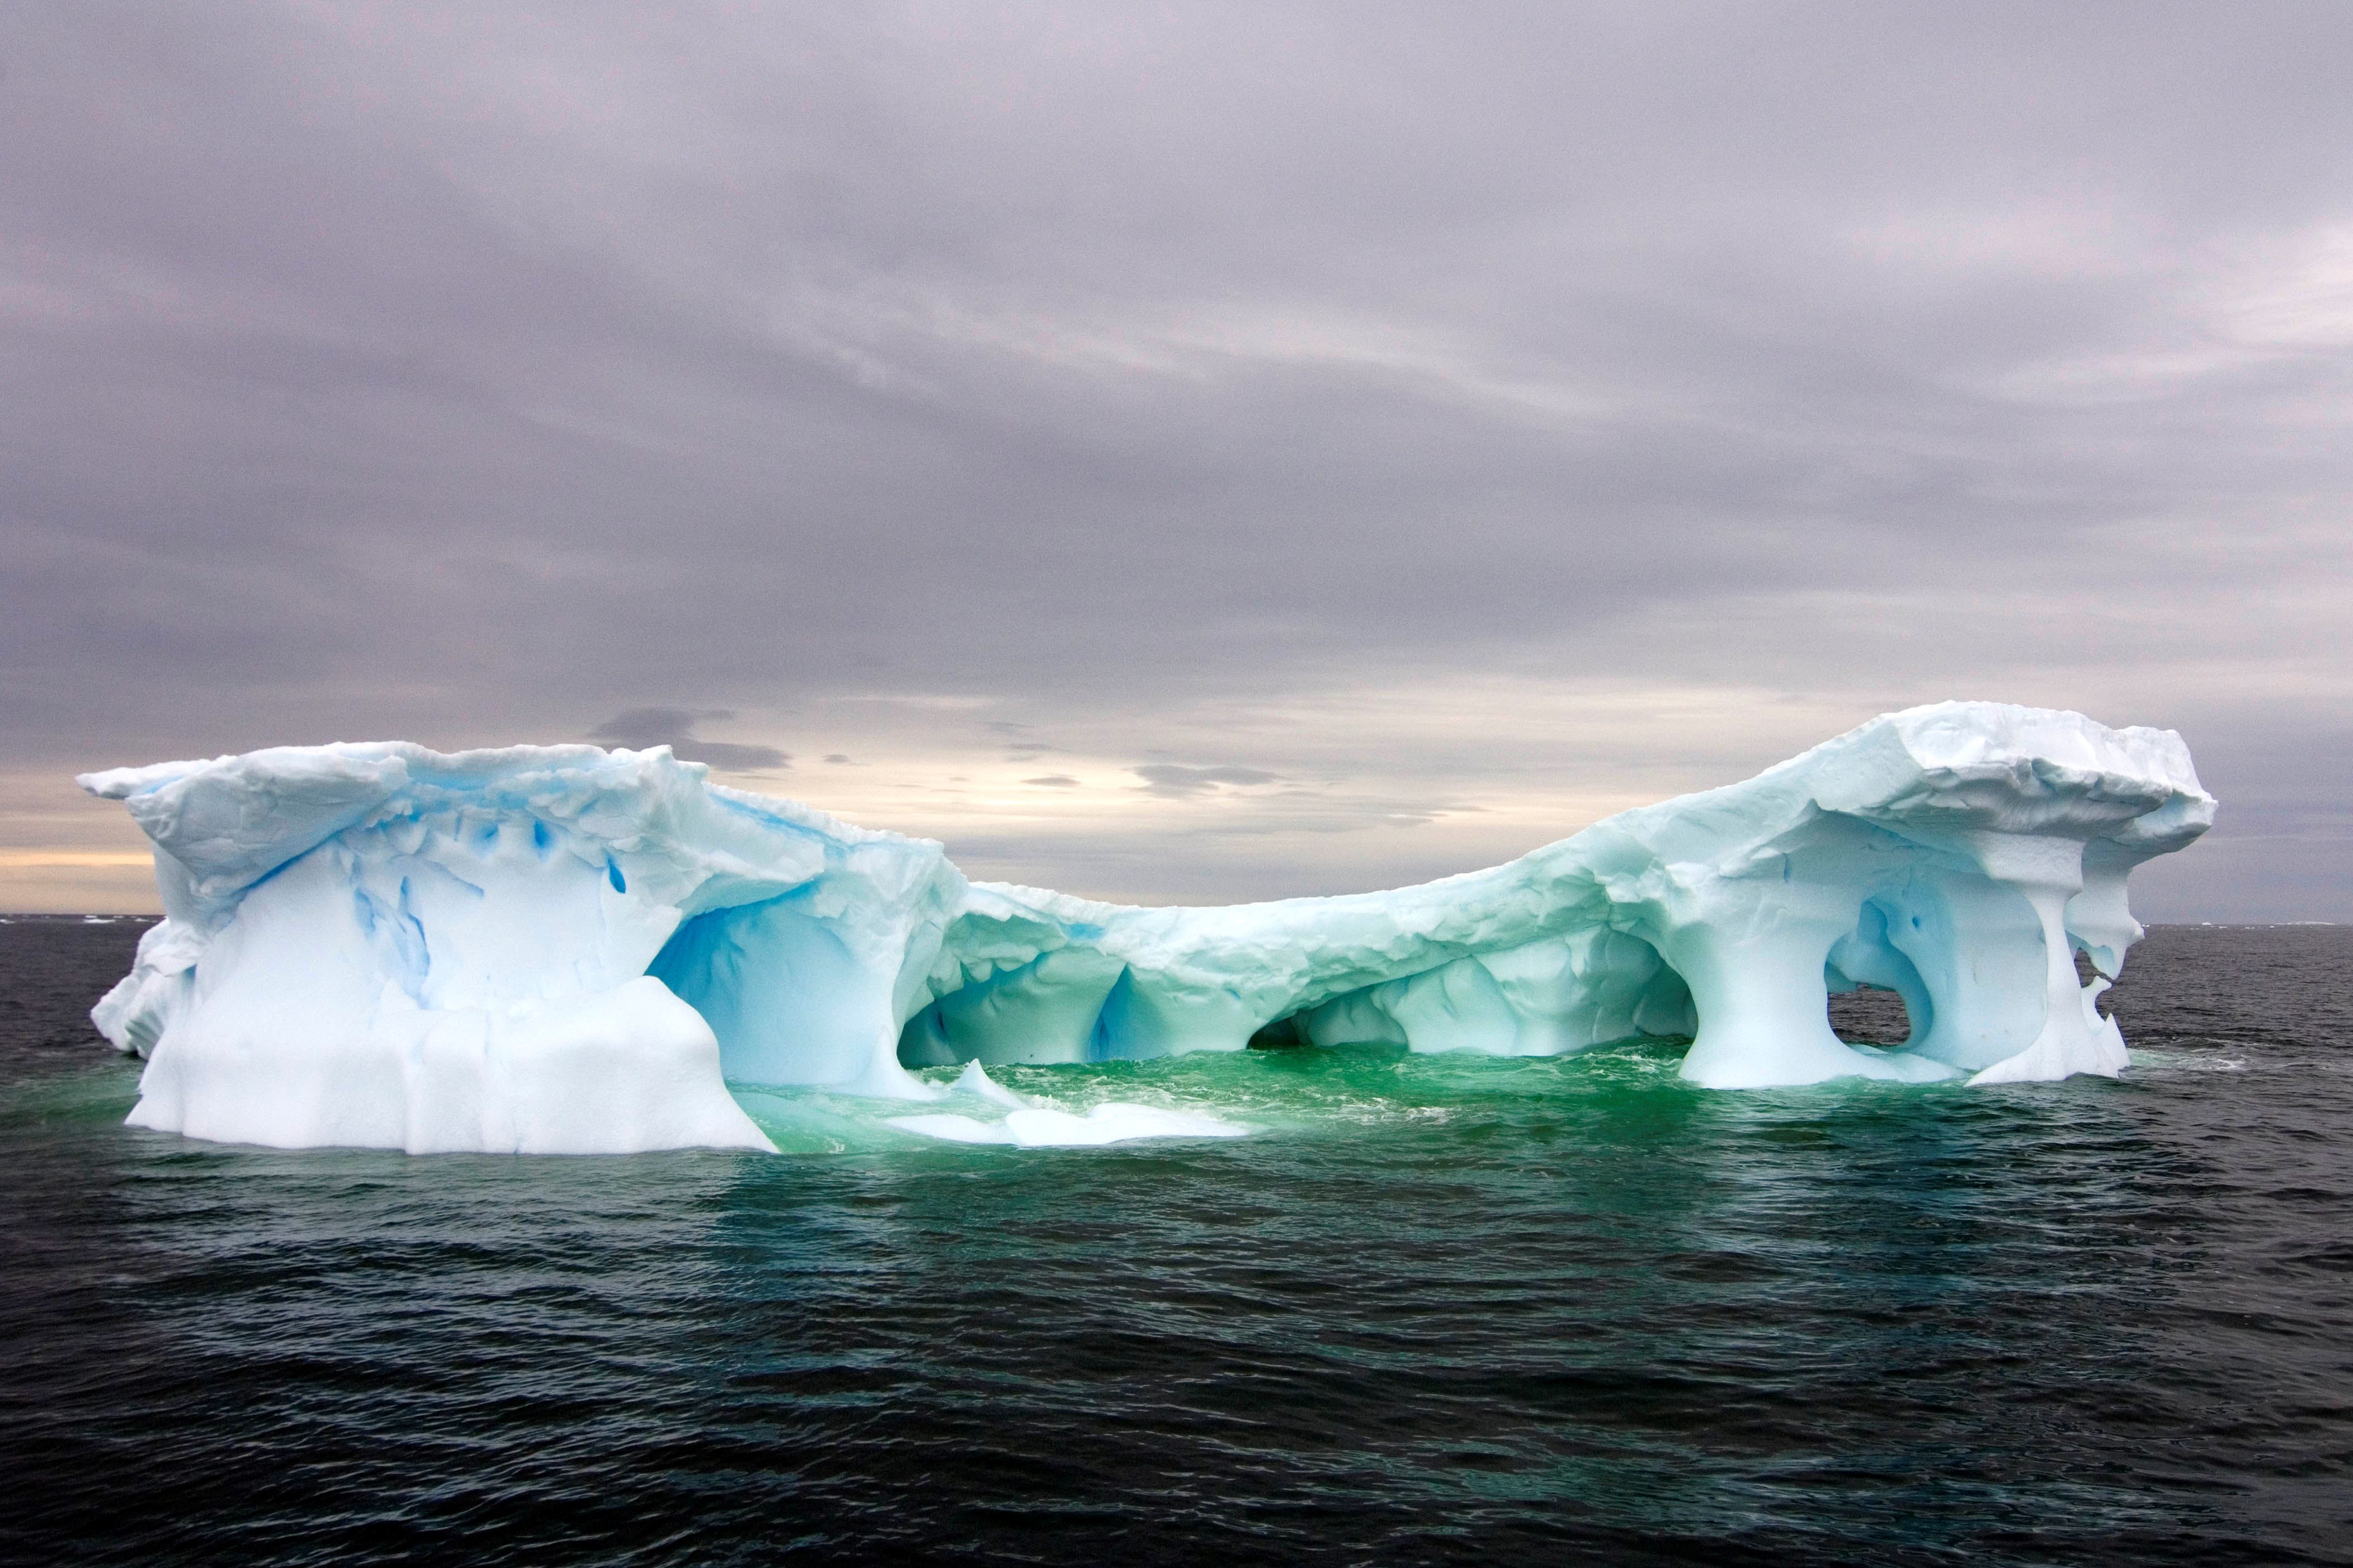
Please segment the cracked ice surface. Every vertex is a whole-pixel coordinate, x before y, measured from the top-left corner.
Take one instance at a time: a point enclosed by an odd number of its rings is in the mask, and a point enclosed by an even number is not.
[[[153,841],[166,916],[93,1016],[111,1041],[148,1059],[132,1122],[203,1138],[277,1145],[586,1152],[700,1145],[768,1146],[725,1085],[806,1085],[921,1100],[939,1096],[909,1066],[1104,1061],[1282,1042],[1549,1056],[1643,1035],[1691,1037],[1683,1075],[1715,1089],[1809,1084],[1844,1077],[2005,1082],[2120,1071],[2126,1048],[2073,967],[2078,949],[2110,977],[2140,933],[2125,900],[2130,869],[2202,834],[2214,813],[2179,735],[2042,710],[1952,702],[1882,717],[1746,782],[1622,814],[1502,867],[1393,891],[1212,909],[1137,909],[963,878],[934,842],[858,828],[800,805],[717,786],[668,752],[528,746],[444,755],[401,742],[296,748],[84,775],[85,789],[123,802]],[[997,1123],[950,1113],[901,1119],[934,1136],[1054,1142],[1213,1131],[1015,1107]],[[1864,983],[1901,993],[1913,1031],[1898,1049],[1849,1047],[1829,1029],[1824,994]]]

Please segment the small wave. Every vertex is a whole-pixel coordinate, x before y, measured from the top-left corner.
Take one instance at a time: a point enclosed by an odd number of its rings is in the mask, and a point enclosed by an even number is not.
[[[1115,1100],[1098,1103],[1082,1115],[1026,1099],[994,1082],[977,1061],[968,1064],[949,1089],[1008,1109],[1003,1119],[990,1121],[954,1111],[891,1118],[886,1125],[924,1136],[953,1142],[1005,1144],[1026,1148],[1096,1146],[1146,1139],[1246,1136],[1252,1129],[1194,1111]]]
[[[2136,1053],[2135,1068],[2146,1071],[2199,1073],[2237,1073],[2250,1070],[2250,1059],[2243,1056],[2233,1056],[2218,1053],[2172,1053],[2143,1050]]]

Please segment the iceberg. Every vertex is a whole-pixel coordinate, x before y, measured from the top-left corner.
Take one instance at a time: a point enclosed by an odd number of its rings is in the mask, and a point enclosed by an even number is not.
[[[1808,1085],[1846,1078],[1988,1084],[2121,1072],[2126,1046],[2096,1004],[2141,932],[2126,901],[2129,872],[2204,833],[2215,808],[2174,731],[2106,728],[2076,713],[1954,701],[1883,716],[1745,782],[1623,813],[1503,866],[1397,890],[1217,908],[1136,908],[963,877],[937,842],[859,827],[800,804],[721,786],[669,751],[530,745],[446,754],[398,742],[290,748],[82,775],[85,790],[123,803],[152,842],[166,918],[142,937],[134,967],[93,1009],[99,1030],[145,1062],[132,1123],[203,1139],[273,1145],[542,1152],[771,1146],[727,1086],[799,1087],[926,1101],[946,1093],[911,1068],[994,1065],[1099,1062],[1271,1045],[1552,1056],[1643,1036],[1688,1039],[1682,1076],[1715,1089]],[[945,1112],[902,1119],[932,1136],[1013,1143],[1225,1133],[1226,1123],[1147,1107],[1100,1107],[1090,1119],[1016,1104],[998,1123]],[[1828,1024],[1826,995],[1865,984],[1901,994],[1911,1033],[1882,1048],[1844,1044]]]

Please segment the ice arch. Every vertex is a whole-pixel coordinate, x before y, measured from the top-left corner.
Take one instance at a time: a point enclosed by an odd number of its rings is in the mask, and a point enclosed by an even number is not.
[[[726,1091],[726,1080],[922,1097],[906,1067],[960,1061],[1083,1062],[1242,1047],[1270,1027],[1307,1044],[1553,1055],[1635,1035],[1689,1037],[1683,1075],[1711,1088],[1799,1085],[1843,1077],[2005,1081],[2120,1071],[2126,1047],[2073,969],[2078,950],[2111,976],[2140,933],[2125,900],[2132,868],[2202,834],[2214,811],[2179,736],[2039,710],[1952,702],[1883,717],[1746,782],[1620,815],[1502,867],[1393,891],[1215,909],[1136,909],[963,878],[935,843],[861,829],[795,804],[720,787],[668,752],[530,746],[443,755],[401,742],[288,749],[84,776],[85,788],[124,802],[153,841],[167,916],[93,1017],[118,1047],[148,1058],[133,1121],[201,1137],[271,1143],[550,1152],[765,1142]],[[1899,1049],[1849,1047],[1829,1029],[1828,991],[1856,981],[1899,990],[1915,1027]]]

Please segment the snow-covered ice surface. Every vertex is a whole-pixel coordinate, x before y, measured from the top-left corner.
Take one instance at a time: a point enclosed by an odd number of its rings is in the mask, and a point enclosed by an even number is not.
[[[2176,733],[2108,729],[2074,713],[1951,702],[1880,717],[1750,781],[1627,812],[1504,866],[1414,888],[1218,909],[1120,907],[1008,884],[968,883],[935,842],[862,829],[796,804],[712,784],[665,748],[519,747],[443,755],[402,742],[284,749],[83,776],[92,794],[123,800],[153,844],[167,919],[142,938],[135,968],[93,1012],[117,1047],[147,1058],[133,1122],[201,1138],[278,1145],[377,1145],[414,1151],[617,1152],[702,1145],[772,1145],[737,1100],[795,1086],[832,1094],[941,1102],[889,1121],[902,1132],[1029,1146],[1232,1135],[1249,1129],[1196,1108],[1103,1102],[1081,1114],[996,1086],[977,1064],[951,1085],[916,1070],[982,1063],[989,1066],[1140,1059],[1253,1043],[1553,1056],[1638,1037],[1689,1038],[1682,1075],[1709,1088],[1795,1086],[1851,1077],[1983,1083],[2116,1073],[2126,1064],[2119,1033],[2094,1005],[2107,981],[2078,984],[2075,952],[2112,977],[2140,932],[2125,901],[2132,868],[2211,825],[2214,805]],[[1826,1020],[1825,994],[1861,984],[1902,994],[1912,1035],[1878,1051],[1840,1042]]]

